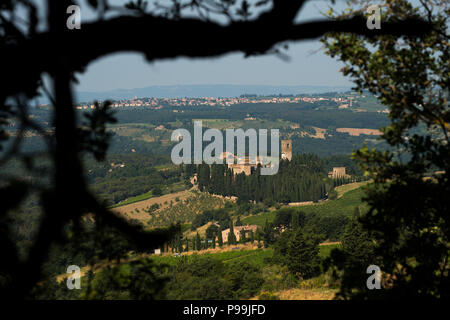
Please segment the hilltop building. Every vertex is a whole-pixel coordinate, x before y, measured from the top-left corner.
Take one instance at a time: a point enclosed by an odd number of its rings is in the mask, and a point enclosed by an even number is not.
[[[344,167],[333,167],[333,170],[329,172],[328,173],[328,177],[331,178],[348,178],[351,176],[347,174],[346,173],[346,168]]]
[[[244,175],[249,175],[256,169],[257,165],[253,164],[245,163],[243,164],[228,164],[228,168],[233,170],[233,172],[235,175],[243,172],[246,174]]]
[[[292,160],[292,140],[282,140],[281,143],[281,157],[282,159],[286,159],[290,161]]]
[[[234,174],[239,174],[243,172],[247,175],[252,174],[256,169],[258,165],[264,166],[262,157],[258,156],[251,163],[249,157],[244,157],[243,161],[235,156],[229,153],[225,153],[220,154],[222,159],[226,159],[232,156],[238,163],[228,164],[228,168],[233,170]],[[281,158],[286,159],[290,161],[292,160],[292,140],[281,140]],[[240,164],[239,162],[244,162]]]

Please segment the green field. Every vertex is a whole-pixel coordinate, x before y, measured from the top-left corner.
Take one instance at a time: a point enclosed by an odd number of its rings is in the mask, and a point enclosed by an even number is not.
[[[117,204],[113,205],[107,208],[113,208],[122,206],[149,199],[153,197],[152,192],[153,191],[148,191],[148,192],[132,197]],[[162,192],[163,196],[164,194],[173,193],[185,190],[186,189],[186,185],[182,182],[177,182],[172,184],[168,187],[163,188]]]
[[[272,257],[273,249],[269,248],[269,249],[243,250],[230,251],[215,253],[195,254],[183,256],[189,261],[198,257],[210,257],[217,260],[222,261],[225,263],[243,261],[243,260],[254,263],[262,266],[264,262],[264,258],[268,257],[268,258]],[[155,256],[151,258],[158,264],[162,264],[173,265],[177,263],[180,259],[180,257],[176,257],[172,255],[166,255],[162,256]]]
[[[250,128],[259,129],[277,129],[288,128],[296,123],[294,123],[284,120],[278,119],[274,120],[262,119],[257,118],[256,120],[239,120],[217,119],[193,119],[193,121],[202,121],[202,126],[221,130],[225,129],[238,128],[246,129]]]
[[[374,112],[379,111],[386,109],[386,106],[382,105],[376,97],[371,96],[367,96],[364,98],[360,98],[356,100],[357,104],[359,104],[360,108],[366,110],[370,112]]]
[[[152,197],[152,191],[148,191],[148,192],[139,195],[128,199],[117,204],[111,206],[108,208],[113,208],[121,206],[126,205],[140,201],[146,200]]]
[[[162,165],[158,165],[154,167],[157,170],[164,170],[172,168],[176,168],[176,166],[172,164],[164,164]]]
[[[122,123],[116,124],[108,125],[108,131],[113,132],[118,136],[130,138],[134,140],[141,140],[145,142],[153,142],[158,141],[164,139],[170,139],[170,131],[166,130],[156,130],[156,125],[147,123]]]
[[[273,256],[273,248],[268,248],[266,249],[244,250],[229,251],[216,253],[195,254],[183,256],[189,261],[190,261],[196,257],[210,257],[216,259],[225,263],[233,263],[245,261],[262,267],[266,264],[265,259]],[[167,255],[163,256],[155,256],[151,258],[158,264],[162,264],[173,265],[177,263],[180,259],[180,257],[176,257],[172,255]],[[326,245],[320,246],[319,256],[322,258],[329,256],[331,250],[338,247],[338,245],[334,244],[332,245]]]
[[[334,200],[329,200],[322,203],[304,206],[296,207],[296,210],[305,212],[307,214],[318,214],[324,216],[331,216],[329,215],[337,216],[341,215],[346,216],[350,216],[353,214],[355,207],[359,207],[361,212],[366,212],[368,208],[367,204],[362,202],[361,199],[363,197],[364,193],[363,189],[360,188],[352,190],[344,194],[341,198]],[[271,212],[267,212],[241,219],[242,224],[258,225],[263,227],[266,221],[272,222],[277,212],[273,211]]]
[[[190,223],[184,223],[186,224],[182,224],[181,227],[181,231],[182,233],[186,231],[190,230],[192,224]]]
[[[319,256],[323,259],[330,256],[330,254],[333,249],[339,248],[342,246],[339,244],[331,244],[329,245],[324,245],[320,246]]]

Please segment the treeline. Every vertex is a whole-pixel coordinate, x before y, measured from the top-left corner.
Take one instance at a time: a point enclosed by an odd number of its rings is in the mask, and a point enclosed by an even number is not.
[[[98,255],[96,241],[88,242],[83,247],[96,262],[101,258],[111,259],[107,268],[99,269],[95,274],[90,270],[81,280],[81,290],[68,290],[65,281],[59,283],[55,282],[55,276],[64,272],[68,262],[83,266],[82,261],[77,257],[69,262],[69,255],[52,254],[52,262],[45,265],[44,272],[50,276],[33,290],[31,297],[41,299],[203,299],[248,299],[257,296],[261,299],[279,299],[275,292],[295,288],[303,288],[302,283],[310,288],[323,288],[324,284],[330,289],[337,289],[341,279],[348,279],[374,298],[380,290],[369,290],[366,286],[367,275],[365,271],[368,265],[379,262],[373,251],[375,245],[370,234],[363,230],[357,219],[359,212],[348,219],[340,238],[341,244],[325,255],[318,245],[325,239],[324,235],[308,222],[307,215],[293,208],[278,210],[276,219],[255,234],[255,238],[248,241],[260,243],[262,236],[266,250],[255,250],[238,255],[233,251],[204,255],[179,255],[179,253],[195,250],[199,251],[214,246],[204,239],[198,236],[189,240],[180,238],[171,243],[172,247],[164,251],[175,253],[176,259],[166,255],[159,257],[134,259],[139,253],[129,253],[130,248],[126,241],[110,230],[101,230],[112,235],[106,245],[115,245],[114,250],[108,250],[109,256]],[[69,246],[57,253],[72,252]],[[343,294],[346,287],[342,287],[339,295]],[[116,260],[120,256],[126,259]]]
[[[231,223],[231,218],[229,212],[229,208],[219,208],[221,209],[207,210],[200,214],[196,215],[191,225],[191,230],[194,230],[208,223],[208,222],[215,221],[221,226],[221,230],[225,229]]]
[[[154,190],[163,189],[174,183],[182,181],[180,168],[175,166],[162,170],[157,170],[156,166],[170,163],[170,158],[166,156],[146,156],[138,154],[132,154],[128,155],[109,155],[105,161],[101,162],[97,162],[93,159],[87,158],[85,161],[87,176],[91,188],[99,198],[103,200],[109,205],[117,203],[130,197],[136,196]]]
[[[186,168],[185,170],[190,173],[196,171],[198,175],[198,186],[200,191],[207,191],[211,193],[226,196],[235,196],[244,201],[252,200],[257,202],[270,201],[286,203],[290,202],[311,201],[316,201],[325,198],[328,190],[326,179],[326,171],[324,168],[323,161],[313,154],[304,154],[300,155],[295,155],[291,161],[280,161],[279,172],[275,175],[261,175],[258,167],[255,173],[247,176],[243,173],[234,175],[233,171],[224,164],[212,164],[214,165],[201,164],[194,168]]]
[[[359,136],[351,136],[345,133],[334,131],[329,131],[325,135],[325,139],[321,139],[305,136],[293,135],[292,137],[293,153],[314,153],[322,157],[326,157],[338,154],[350,154],[351,152],[360,148],[366,143],[369,147],[375,147],[378,149],[384,150],[388,148],[388,146],[385,142],[379,141],[375,141],[375,137],[361,135]]]
[[[33,298],[43,300],[77,299],[114,300],[152,300],[156,299],[181,300],[211,300],[224,299],[228,300],[249,299],[258,294],[263,286],[268,286],[274,282],[266,282],[263,276],[263,266],[245,261],[231,262],[227,263],[209,256],[194,256],[190,259],[184,256],[179,258],[176,264],[168,266],[158,264],[150,258],[140,259],[109,267],[95,273],[89,271],[81,280],[81,290],[68,290],[65,280],[58,283],[54,279],[49,279],[33,291]],[[276,274],[273,274],[273,279],[276,280]]]
[[[322,216],[311,213],[305,213],[297,208],[287,207],[276,211],[275,219],[270,223],[267,219],[261,231],[261,234],[265,248],[267,248],[275,243],[283,232],[291,229],[295,229],[299,227],[303,228],[314,229],[320,241],[339,241],[341,237],[352,213],[345,215],[322,215]]]
[[[141,123],[164,124],[170,122],[181,121],[187,123],[192,123],[192,119],[218,119],[241,120],[245,118],[248,113],[260,119],[280,119],[294,122],[304,126],[316,126],[322,128],[337,127],[349,127],[378,128],[388,124],[388,117],[384,114],[372,112],[356,112],[349,110],[340,110],[336,109],[328,110],[315,110],[322,105],[336,107],[335,102],[324,102],[316,103],[300,102],[295,104],[289,103],[265,104],[267,103],[243,104],[238,104],[230,106],[226,108],[217,106],[198,106],[194,107],[184,106],[171,107],[158,110],[152,110],[145,108],[134,108],[131,110],[126,109],[116,110],[115,115],[119,123]],[[177,113],[172,112],[173,108],[184,110]]]
[[[324,164],[326,171],[332,171],[333,166],[334,167],[345,167],[346,169],[346,173],[353,176],[362,176],[363,174],[362,170],[360,169],[355,161],[351,159],[351,156],[346,154],[336,154],[326,157],[323,158]]]

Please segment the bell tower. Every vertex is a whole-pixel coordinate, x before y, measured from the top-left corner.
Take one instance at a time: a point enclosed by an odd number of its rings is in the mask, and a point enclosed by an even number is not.
[[[292,157],[292,140],[281,140],[281,158],[284,159],[291,161]]]

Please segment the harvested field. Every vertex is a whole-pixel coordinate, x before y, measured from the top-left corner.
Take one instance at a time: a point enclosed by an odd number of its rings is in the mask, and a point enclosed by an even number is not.
[[[285,290],[278,292],[280,300],[332,300],[335,296],[336,290],[328,289],[304,289],[295,288],[291,289]]]
[[[147,221],[149,218],[149,214],[145,211],[151,206],[155,204],[159,204],[161,210],[170,206],[171,200],[174,204],[177,197],[180,200],[184,200],[194,195],[192,192],[188,190],[178,192],[164,195],[159,197],[155,197],[145,200],[122,206],[111,209],[113,211],[125,216],[130,219],[136,219],[142,221]]]
[[[376,129],[356,128],[337,128],[336,131],[338,132],[347,133],[352,136],[358,136],[362,134],[369,135],[380,135],[383,133],[382,132]]]
[[[184,200],[180,198],[178,202],[174,202],[171,206],[163,208],[151,213],[147,217],[147,226],[151,228],[156,227],[164,227],[176,222],[185,223],[189,223],[193,221],[196,215],[206,210],[216,209],[224,207],[225,203],[224,199],[220,197],[215,197],[209,194],[196,191],[192,191],[191,196]]]
[[[325,139],[325,137],[326,129],[317,127],[311,127],[316,131],[315,135],[310,135],[312,138]]]

